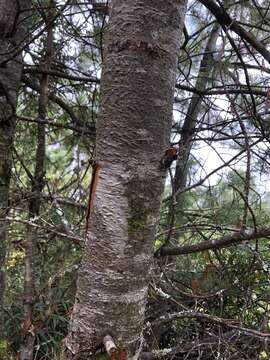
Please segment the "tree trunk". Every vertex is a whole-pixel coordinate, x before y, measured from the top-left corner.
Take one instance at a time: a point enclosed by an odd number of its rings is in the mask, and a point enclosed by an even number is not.
[[[104,335],[111,335],[119,348],[126,352],[128,359],[135,358],[141,340],[150,269],[152,262],[154,234],[159,215],[160,201],[165,179],[165,170],[161,169],[160,162],[169,144],[176,65],[185,10],[185,0],[113,0],[111,11],[111,18],[106,36],[105,58],[102,76],[101,103],[97,132],[96,160],[99,167],[96,192],[83,259],[77,285],[77,293],[71,321],[69,334],[65,340],[65,348],[64,359],[84,359],[97,358],[94,353],[101,343]]]
[[[37,240],[37,230],[28,224],[26,234],[25,257],[24,299],[24,310],[22,328],[22,339],[19,354],[19,360],[32,360],[34,355],[34,350],[36,330],[33,320],[35,288],[34,273],[34,269],[33,265]],[[32,196],[29,205],[29,221],[33,221],[39,217],[42,197],[42,192],[44,185],[46,146],[46,131],[44,123],[39,123],[37,127],[37,140],[36,157],[35,172],[32,181]],[[45,20],[47,31],[47,37],[45,45],[45,54],[41,61],[41,70],[44,70],[40,83],[40,91],[38,107],[38,119],[42,121],[46,120],[48,97],[48,93],[49,77],[46,71],[50,70],[53,52],[53,28],[55,13],[55,5],[54,0],[50,0],[48,14]]]
[[[192,97],[188,107],[187,113],[182,127],[175,172],[173,180],[173,193],[184,190],[187,184],[187,179],[189,168],[189,160],[193,142],[193,137],[196,130],[196,126],[198,125],[198,116],[200,112],[203,99],[202,95],[194,94]],[[205,48],[204,54],[201,61],[196,83],[195,88],[203,92],[209,84],[210,76],[213,72],[215,63],[214,59],[214,55],[216,51],[216,45],[220,29],[219,24],[214,24]],[[173,232],[173,228],[182,224],[185,199],[184,201],[185,194],[181,193],[172,198],[172,202],[170,206],[168,218],[169,232],[166,241],[163,245],[163,247],[167,245],[169,241],[174,244],[179,237],[179,231]],[[170,263],[175,260],[168,258],[165,260]]]
[[[21,53],[20,49],[24,41],[26,34],[26,26],[23,18],[30,13],[21,11],[30,8],[30,1],[26,0],[0,0],[0,310],[3,306],[3,300],[5,285],[5,258],[6,254],[7,230],[6,216],[8,212],[8,199],[11,171],[11,155],[12,141],[15,124],[15,113],[19,86],[22,72]],[[1,321],[3,318],[0,312],[0,342],[4,337],[4,329]]]
[[[179,143],[179,153],[176,166],[176,171],[174,179],[174,191],[182,190],[186,187],[188,168],[188,162],[192,145],[194,132],[195,132],[198,121],[198,117],[203,99],[201,95],[194,94],[190,102],[181,132],[181,137]],[[196,83],[195,86],[196,89],[203,92],[209,84],[214,67],[214,57],[216,49],[216,44],[220,29],[219,25],[215,24],[211,32],[205,48],[204,54],[201,61]]]

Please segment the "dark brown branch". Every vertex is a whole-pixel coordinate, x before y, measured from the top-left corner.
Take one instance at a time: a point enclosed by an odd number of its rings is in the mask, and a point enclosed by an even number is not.
[[[42,231],[51,233],[61,238],[67,239],[72,241],[75,245],[82,247],[83,247],[84,241],[82,237],[71,234],[63,233],[65,232],[58,231],[57,227],[53,225],[47,223],[43,226],[29,220],[25,220],[17,218],[11,217],[7,217],[7,221],[11,223],[21,223],[37,230],[42,230]]]
[[[49,99],[55,103],[60,107],[69,115],[71,119],[74,123],[78,123],[78,120],[76,115],[71,107],[67,105],[67,103],[59,97],[51,93],[48,94]],[[29,87],[33,90],[39,93],[40,93],[41,90],[39,85],[32,81],[29,77],[23,76],[22,75],[22,80],[25,85]]]
[[[251,33],[246,31],[236,20],[232,19],[229,15],[225,10],[218,6],[214,0],[200,0],[201,3],[215,16],[217,20],[222,26],[226,26],[227,28],[233,31],[260,53],[268,62],[270,65],[270,53],[262,43]]]
[[[66,129],[74,131],[83,134],[89,135],[93,137],[95,136],[95,128],[94,123],[92,126],[87,124],[87,128],[83,128],[79,126],[68,125],[64,124],[57,123],[52,119],[44,119],[34,118],[26,116],[22,116],[16,115],[17,119],[27,122],[34,123],[38,123],[47,125],[61,129]]]
[[[270,235],[270,227],[262,227],[257,229],[257,231],[253,230],[244,233],[240,232],[237,232],[233,234],[226,235],[217,239],[213,239],[196,244],[179,247],[163,248],[155,254],[156,257],[163,256],[168,256],[168,255],[172,256],[188,254],[209,250],[218,249],[234,245],[234,244],[238,244],[244,241],[249,241],[269,237]]]
[[[163,349],[151,352],[143,352],[141,355],[140,360],[145,360],[172,359],[175,355],[180,354],[189,353],[196,351],[200,348],[204,347],[211,347],[214,345],[219,345],[220,347],[220,342],[227,344],[231,343],[232,339],[235,342],[243,337],[242,335],[240,338],[238,331],[234,330],[230,330],[222,334],[222,338],[215,335],[211,336],[207,336],[197,340],[183,344],[181,342],[174,347],[167,349]]]
[[[246,86],[236,89],[237,88],[228,89],[224,89],[224,88],[213,90],[207,89],[203,91],[198,89],[195,87],[185,86],[187,85],[176,84],[175,87],[177,89],[186,91],[202,96],[208,96],[229,94],[245,94],[249,95],[251,92]],[[255,88],[254,90],[252,87],[252,91],[253,95],[261,96],[266,97],[267,95],[267,91],[260,90]],[[177,102],[177,97],[176,100]]]
[[[95,77],[87,76],[78,76],[72,75],[59,71],[45,69],[41,69],[36,67],[30,66],[32,67],[28,67],[24,68],[23,73],[26,74],[45,74],[49,75],[53,77],[57,77],[73,81],[78,81],[88,83],[94,83],[99,84],[101,80]]]
[[[189,311],[183,311],[179,312],[168,314],[162,316],[151,324],[151,327],[161,326],[168,323],[182,318],[192,318],[216,324],[223,325],[227,327],[239,330],[242,333],[248,336],[254,337],[259,339],[270,340],[270,332],[266,333],[258,331],[253,329],[242,327],[238,320],[234,319],[225,319],[215,316],[207,314],[201,312]]]

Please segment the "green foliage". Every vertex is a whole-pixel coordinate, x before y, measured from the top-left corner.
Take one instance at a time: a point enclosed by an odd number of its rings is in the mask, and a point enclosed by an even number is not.
[[[263,323],[269,307],[269,269],[270,257],[267,244],[267,239],[243,243],[223,249],[192,254],[178,257],[174,260],[173,283],[176,287],[173,292],[173,298],[177,301],[183,303],[190,303],[193,295],[199,296],[193,304],[193,310],[202,312],[227,319],[235,319],[240,318],[246,327],[258,329],[259,324]],[[228,173],[225,179],[218,184],[203,191],[195,190],[189,197],[188,201],[182,204],[182,212],[176,220],[176,224],[180,224],[181,230],[173,231],[175,244],[182,245],[194,244],[210,239],[219,238],[235,230],[235,222],[242,217],[245,205],[239,193],[244,192],[245,182],[245,174],[241,171]],[[184,342],[190,340],[191,333],[196,333],[196,336],[204,336],[206,325],[200,324],[194,319],[182,319],[177,321],[162,334],[160,341],[160,346],[166,348],[175,346],[180,340]],[[263,200],[259,195],[253,178],[251,182],[250,203],[258,226],[269,225],[269,204],[267,195]],[[254,227],[253,218],[249,212],[247,222],[247,229]],[[156,244],[161,244],[162,236],[156,240]],[[180,293],[176,290],[180,288]]]
[[[7,355],[8,355],[7,353],[8,345],[6,340],[0,339],[0,358],[3,360],[7,359]]]

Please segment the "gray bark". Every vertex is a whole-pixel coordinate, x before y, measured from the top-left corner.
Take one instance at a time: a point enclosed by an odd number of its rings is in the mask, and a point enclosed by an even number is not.
[[[160,166],[160,161],[169,143],[176,65],[185,10],[185,0],[116,0],[112,2],[111,17],[106,36],[105,57],[101,86],[101,104],[97,132],[96,162],[101,166],[84,254],[77,285],[76,302],[74,306],[69,334],[65,340],[64,359],[85,359],[98,358],[93,354],[105,335],[111,335],[119,348],[127,352],[128,359],[134,358],[140,345],[153,251],[154,234],[159,214],[160,200],[164,184],[165,173]]]
[[[8,196],[11,172],[11,153],[12,139],[15,126],[15,120],[14,116],[16,105],[22,70],[20,48],[26,35],[26,27],[23,19],[27,13],[20,10],[30,9],[30,1],[26,0],[0,0],[0,308],[2,308],[5,285],[5,266],[6,246],[7,238],[6,234],[7,230],[6,216],[8,211]],[[2,339],[4,331],[0,321],[0,339]],[[0,320],[2,318],[0,313]]]

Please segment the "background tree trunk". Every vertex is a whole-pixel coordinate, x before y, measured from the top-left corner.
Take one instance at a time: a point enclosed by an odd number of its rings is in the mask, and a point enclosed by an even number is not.
[[[6,216],[8,212],[8,199],[11,171],[11,155],[12,139],[15,126],[15,113],[19,86],[22,72],[21,53],[26,34],[26,25],[23,20],[29,13],[24,11],[30,8],[30,1],[26,0],[0,0],[0,310],[3,306],[3,300],[5,285],[5,267],[6,245],[7,238],[6,233],[7,229]],[[3,329],[1,322],[2,316],[0,313],[0,340],[4,338]]]
[[[199,121],[198,117],[200,112],[203,101],[203,97],[195,93],[192,97],[188,107],[181,131],[181,136],[179,142],[178,155],[176,165],[175,174],[172,181],[173,190],[173,194],[184,190],[187,185],[188,174],[190,169],[189,163],[190,155],[193,144],[193,138],[196,131],[196,126],[199,126]],[[214,58],[217,40],[220,29],[219,25],[216,23],[211,30],[200,65],[195,88],[203,92],[209,84],[214,68],[215,63]],[[185,220],[183,214],[185,201],[184,200],[185,194],[181,193],[173,197],[170,206],[168,220],[168,225],[170,229],[169,233],[163,247],[169,244],[167,242],[176,243],[179,237],[179,231],[173,232],[173,228],[178,226]],[[171,263],[172,259],[166,259]]]
[[[181,137],[179,143],[179,153],[176,166],[176,170],[174,180],[174,191],[183,190],[186,186],[188,172],[189,168],[188,163],[193,142],[193,138],[198,122],[198,117],[203,100],[202,95],[194,94],[191,98],[181,132]],[[213,28],[210,33],[209,38],[206,45],[204,54],[201,61],[196,83],[195,88],[199,91],[204,91],[209,84],[214,68],[214,59],[216,48],[217,39],[220,31],[220,28],[218,24],[214,24]],[[180,200],[181,195],[177,196]]]
[[[34,355],[34,350],[36,329],[33,323],[35,287],[34,270],[34,262],[36,246],[37,242],[38,230],[28,225],[26,233],[25,256],[24,300],[24,310],[22,326],[22,338],[19,355],[19,360],[32,360]],[[44,123],[39,123],[37,127],[37,139],[35,172],[32,180],[32,196],[29,203],[29,222],[33,221],[40,216],[40,212],[42,196],[42,191],[44,187],[46,147],[46,127]],[[55,12],[55,4],[54,0],[50,0],[48,12],[45,22],[47,27],[47,36],[44,48],[44,56],[41,62],[40,67],[44,72],[41,77],[40,84],[40,94],[38,100],[38,119],[42,121],[46,120],[48,97],[49,75],[45,72],[50,70],[53,53],[53,31]]]
[[[87,359],[101,343],[104,335],[110,334],[117,343],[118,347],[127,351],[129,359],[134,356],[140,344],[152,257],[154,236],[159,214],[160,200],[164,185],[165,171],[160,168],[160,161],[169,143],[176,65],[185,10],[185,0],[143,0],[116,0],[112,2],[111,19],[106,37],[105,56],[102,78],[101,103],[97,134],[96,160],[100,168],[94,206],[83,259],[77,285],[76,302],[73,311],[69,334],[65,341],[65,359]]]

